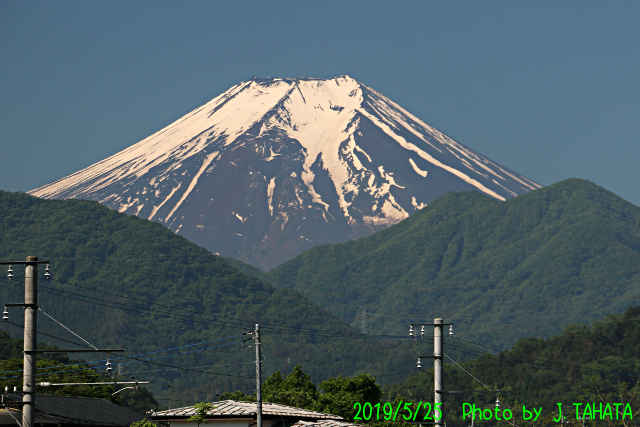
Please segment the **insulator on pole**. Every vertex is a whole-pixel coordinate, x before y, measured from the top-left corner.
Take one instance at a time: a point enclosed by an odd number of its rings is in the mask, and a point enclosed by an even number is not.
[[[412,337],[414,336],[413,329],[412,325],[410,325],[409,336]]]
[[[13,271],[11,265],[9,265],[8,274],[8,279],[11,280],[13,279]]]
[[[450,326],[449,333],[449,337],[452,338],[453,336],[453,328],[451,324]]]
[[[9,317],[8,316],[8,311],[6,306],[5,305],[3,315],[3,319],[4,321],[8,321]]]
[[[51,275],[50,270],[51,272],[50,266],[48,263],[45,270],[45,277],[48,279],[52,278],[50,277]]]
[[[496,408],[500,408],[500,402],[498,396],[495,403],[496,404]]]
[[[421,363],[421,359],[419,358],[418,357],[417,368],[420,369],[422,368]]]
[[[424,338],[425,334],[425,329],[424,324],[421,328],[421,338]]]

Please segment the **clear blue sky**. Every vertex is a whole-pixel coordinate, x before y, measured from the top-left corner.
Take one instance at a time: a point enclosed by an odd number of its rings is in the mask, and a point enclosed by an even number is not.
[[[329,78],[345,73],[380,91],[449,136],[546,186],[569,177],[587,178],[640,206],[640,2],[566,1],[350,1],[171,1],[49,1],[43,2],[1,0],[0,9],[0,189],[24,192],[86,167],[142,139],[243,80],[256,76]]]

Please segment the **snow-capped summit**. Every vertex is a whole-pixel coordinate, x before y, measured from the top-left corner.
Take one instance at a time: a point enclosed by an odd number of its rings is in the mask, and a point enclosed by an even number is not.
[[[98,201],[113,209],[157,221],[198,244],[224,256],[237,257],[267,270],[317,244],[340,242],[370,234],[400,221],[445,192],[460,190],[476,190],[501,200],[541,187],[534,182],[490,160],[431,127],[383,95],[344,74],[333,79],[300,78],[296,79],[255,78],[239,84],[146,139],[92,166],[29,193],[43,198],[78,198]]]

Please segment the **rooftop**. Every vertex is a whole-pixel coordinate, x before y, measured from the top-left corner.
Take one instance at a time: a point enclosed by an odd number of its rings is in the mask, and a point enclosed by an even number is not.
[[[349,422],[336,420],[330,420],[326,420],[310,421],[299,421],[289,427],[370,427],[366,426]]]
[[[60,425],[105,426],[128,426],[135,422],[142,420],[144,417],[130,410],[112,403],[104,399],[81,397],[76,397],[52,395],[41,395],[36,395],[35,422],[38,424],[56,426]],[[7,394],[3,396],[6,409],[0,409],[0,425],[17,425],[13,417],[22,419],[22,395]]]
[[[343,418],[336,415],[303,409],[275,403],[262,402],[262,412],[263,416],[279,416],[294,417],[299,419],[330,420],[343,420]],[[208,412],[208,415],[215,417],[256,417],[256,402],[245,402],[228,400],[217,402],[212,402],[214,409]],[[162,417],[189,417],[195,414],[194,406],[180,408],[167,410],[158,412],[153,415],[154,419]],[[325,426],[328,427],[339,427],[337,426]]]

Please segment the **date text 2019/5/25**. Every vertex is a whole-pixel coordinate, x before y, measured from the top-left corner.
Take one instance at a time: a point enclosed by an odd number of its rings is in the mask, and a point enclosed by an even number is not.
[[[415,421],[418,417],[418,413],[421,408],[426,411],[421,420],[434,420],[432,413],[432,403],[420,401],[414,408],[414,402],[406,402],[400,401],[395,407],[389,402],[383,404],[377,403],[374,405],[368,402],[363,403],[357,402],[353,405],[357,411],[354,420],[391,420],[395,421],[398,415],[401,415],[403,420],[410,421]],[[438,415],[436,421],[441,419],[442,413],[440,409],[441,403],[437,403],[435,409],[437,409]],[[382,414],[380,413],[382,407]]]

